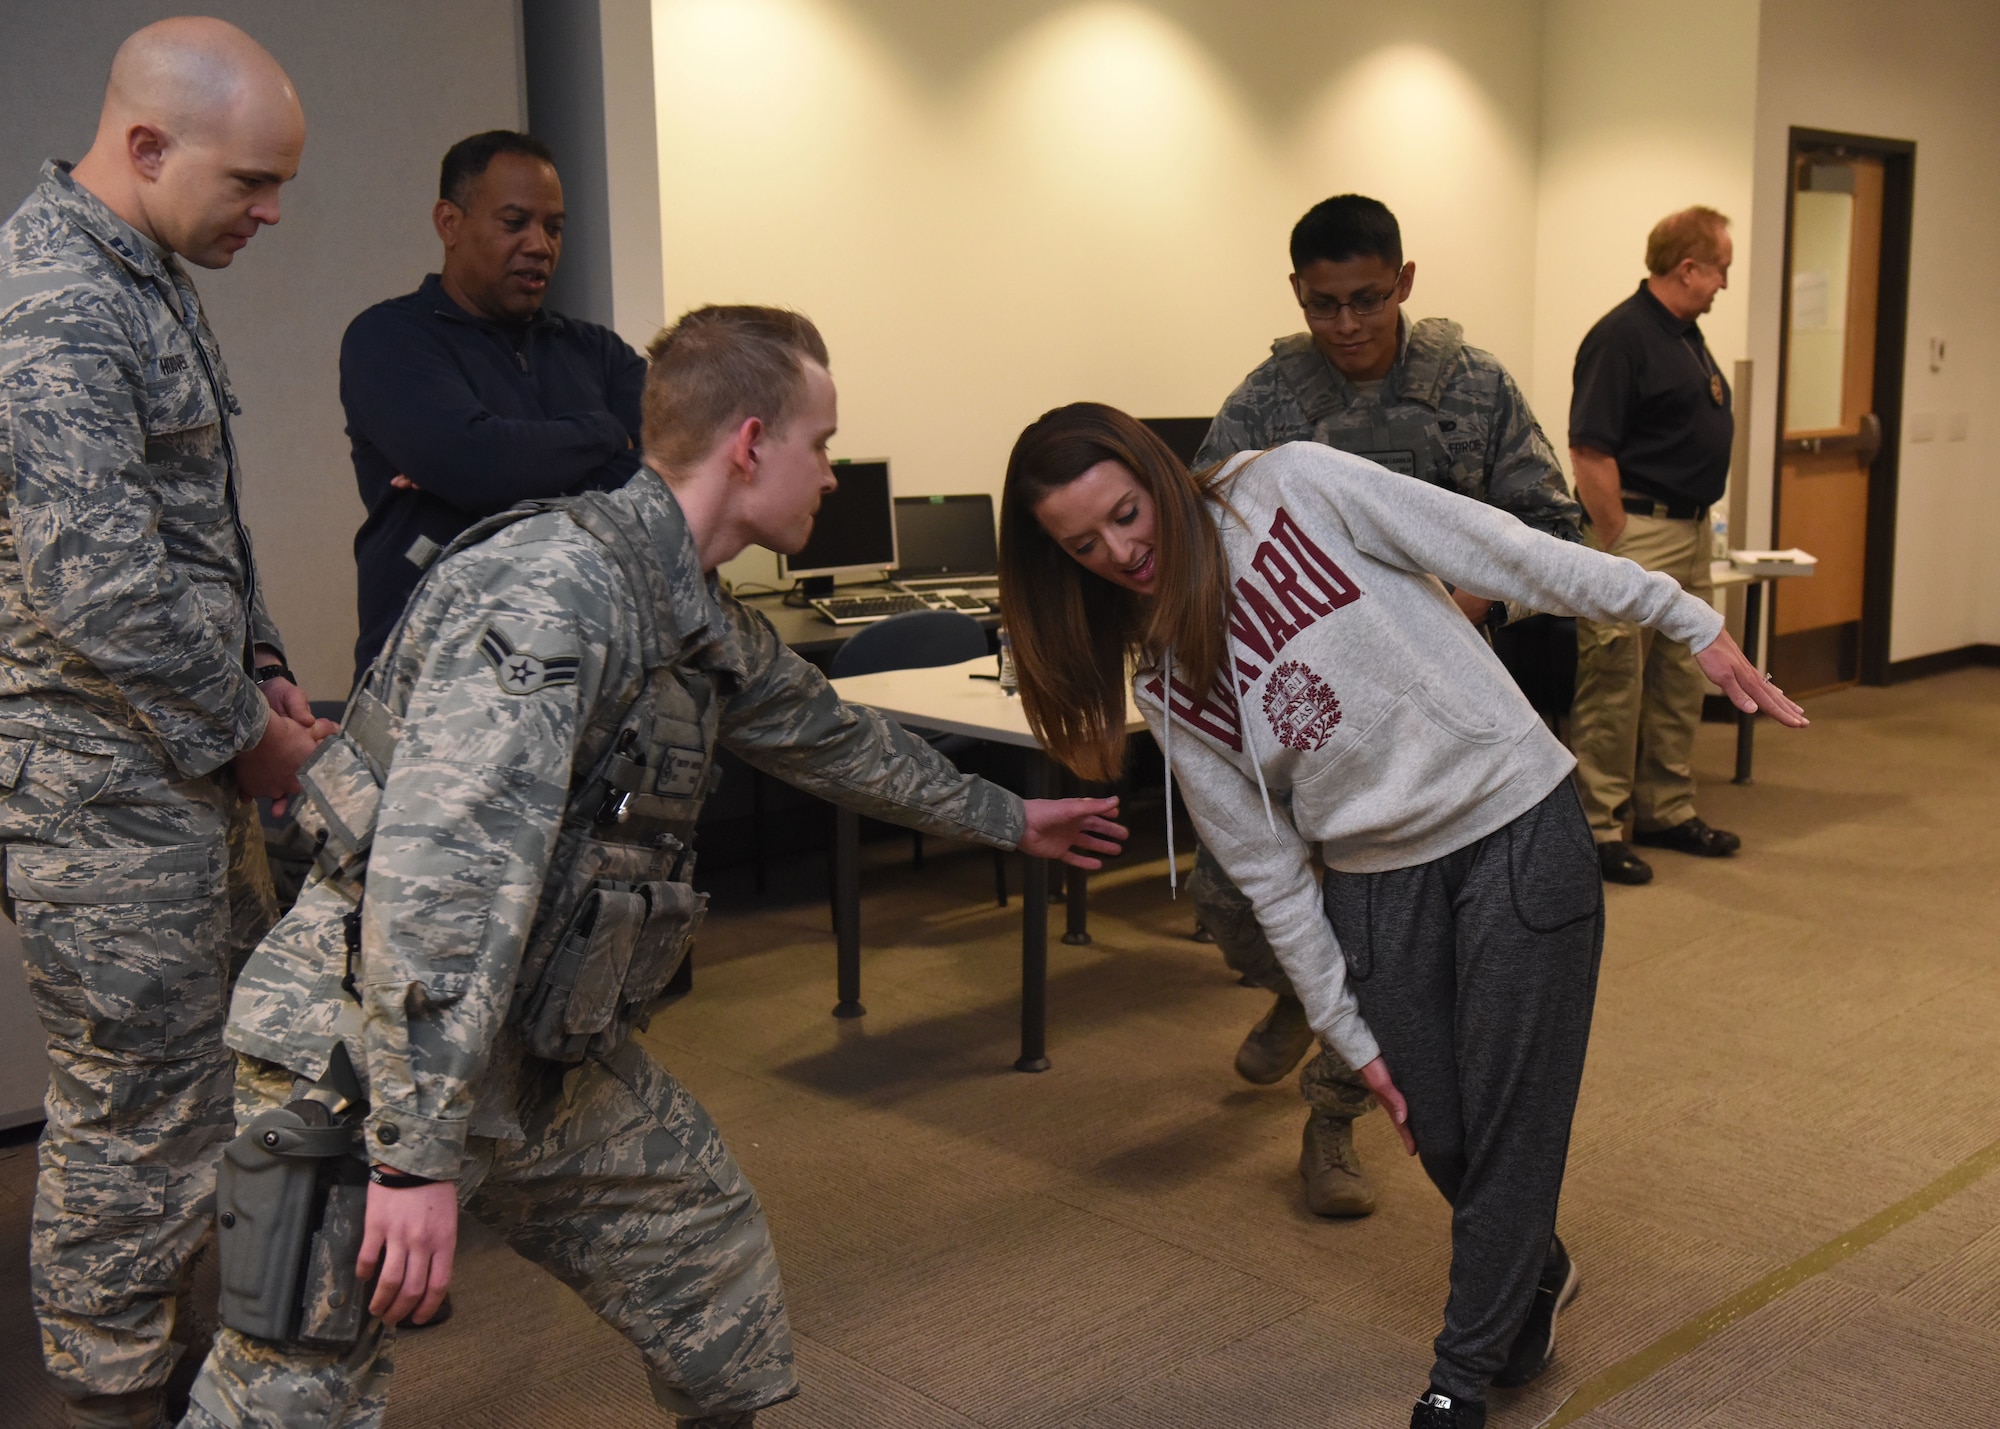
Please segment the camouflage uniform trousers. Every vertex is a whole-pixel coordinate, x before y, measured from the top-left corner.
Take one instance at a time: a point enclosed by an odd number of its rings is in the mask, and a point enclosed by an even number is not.
[[[1199,917],[1232,970],[1252,983],[1285,997],[1296,995],[1256,919],[1252,905],[1203,844],[1198,850],[1188,888]],[[1302,1097],[1314,1110],[1336,1118],[1352,1120],[1377,1105],[1363,1078],[1331,1047],[1322,1043],[1319,1052],[1302,1065],[1299,1082]]]
[[[31,1283],[47,1369],[67,1397],[132,1394],[165,1384],[192,1319],[181,1300],[210,1227],[216,1158],[232,1131],[229,1093],[232,1058],[222,1039],[232,979],[275,915],[254,803],[242,798],[229,771],[191,780],[172,779],[145,750],[87,754],[31,738],[0,738],[0,841],[5,844],[8,911],[18,926],[51,1066],[31,1241]]]
[[[702,1106],[644,1051],[629,1041],[607,1059],[572,1066],[532,1063],[521,1105],[524,1142],[470,1137],[458,1187],[463,1211],[498,1232],[516,1252],[551,1271],[637,1346],[648,1363],[655,1400],[665,1409],[705,1425],[725,1425],[797,1393],[792,1342],[777,1263],[762,1207]],[[395,1331],[370,1318],[359,1344],[346,1354],[262,1340],[223,1328],[196,1383],[183,1429],[370,1429],[383,1421]],[[285,1068],[241,1056],[236,1113],[242,1123],[290,1099],[306,1085]]]

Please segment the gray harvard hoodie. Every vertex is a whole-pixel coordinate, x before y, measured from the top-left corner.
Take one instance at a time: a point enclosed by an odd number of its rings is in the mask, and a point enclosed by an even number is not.
[[[1200,836],[1251,902],[1316,1031],[1357,1069],[1380,1054],[1345,982],[1345,963],[1326,917],[1308,856],[1313,843],[1332,869],[1365,873],[1413,866],[1442,857],[1501,828],[1547,796],[1575,765],[1439,582],[1544,611],[1645,624],[1699,651],[1721,633],[1722,617],[1663,573],[1531,530],[1514,516],[1317,443],[1297,442],[1233,459],[1217,516],[1233,587],[1228,644],[1233,677],[1201,692],[1151,665],[1134,673],[1135,701],[1162,748]]]

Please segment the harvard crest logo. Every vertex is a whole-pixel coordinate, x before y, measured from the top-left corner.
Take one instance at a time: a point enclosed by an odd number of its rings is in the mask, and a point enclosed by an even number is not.
[[[1342,717],[1339,702],[1331,686],[1298,661],[1286,661],[1272,673],[1263,696],[1263,710],[1277,738],[1285,747],[1302,752],[1317,750],[1326,744]]]
[[[580,657],[570,656],[544,658],[516,649],[508,637],[496,627],[489,625],[479,640],[479,653],[494,668],[499,686],[507,694],[526,695],[546,688],[576,683]]]

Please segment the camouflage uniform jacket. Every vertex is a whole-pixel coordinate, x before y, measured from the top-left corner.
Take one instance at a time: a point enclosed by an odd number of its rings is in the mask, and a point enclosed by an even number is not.
[[[130,227],[51,161],[38,188],[0,229],[0,724],[62,746],[108,754],[136,743],[187,778],[209,773],[261,738],[270,712],[248,669],[250,642],[280,645],[258,593],[248,538],[238,515],[228,413],[240,412],[193,286],[177,259]]]
[[[319,875],[251,959],[235,990],[227,1039],[237,1050],[319,1076],[336,1040],[362,1041],[357,1062],[370,1087],[369,1152],[405,1171],[441,1178],[457,1175],[467,1134],[518,1138],[517,1105],[529,1057],[518,1027],[523,951],[571,874],[555,856],[560,828],[639,695],[645,672],[636,592],[610,551],[560,508],[523,518],[442,559],[430,572],[365,684],[400,722],[367,858],[357,977],[361,1016],[341,986],[347,949],[342,923],[359,888]],[[717,741],[759,769],[872,816],[1011,849],[1025,831],[1018,797],[964,774],[882,715],[842,703],[822,674],[781,642],[767,620],[725,594],[703,573],[679,505],[662,481],[642,470],[623,490],[590,497],[655,562],[665,594],[654,607],[676,681],[714,691],[708,700]],[[686,782],[690,823],[706,791],[692,775]],[[690,769],[707,764],[706,748],[691,752]]]
[[[1239,451],[1260,450],[1300,439],[1328,445],[1510,512],[1535,529],[1570,541],[1580,540],[1580,512],[1550,446],[1513,379],[1493,355],[1464,343],[1459,324],[1432,317],[1412,325],[1404,320],[1400,355],[1374,397],[1360,392],[1316,349],[1308,333],[1275,340],[1270,357],[1247,376],[1217,414],[1195,460],[1197,468],[1221,463]]]

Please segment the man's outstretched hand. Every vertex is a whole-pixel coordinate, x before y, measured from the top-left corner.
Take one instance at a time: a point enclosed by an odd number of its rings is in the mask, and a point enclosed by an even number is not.
[[[1114,797],[1023,801],[1027,828],[1018,846],[1021,852],[1037,857],[1057,859],[1078,868],[1093,870],[1100,868],[1102,860],[1088,856],[1092,853],[1117,855],[1129,833],[1126,828],[1110,820],[1118,812],[1118,800]]]
[[[1762,712],[1787,727],[1802,728],[1809,724],[1801,706],[1787,697],[1751,664],[1731,636],[1725,630],[1708,646],[1695,655],[1696,662],[1706,677],[1719,688],[1737,709],[1746,713]]]

